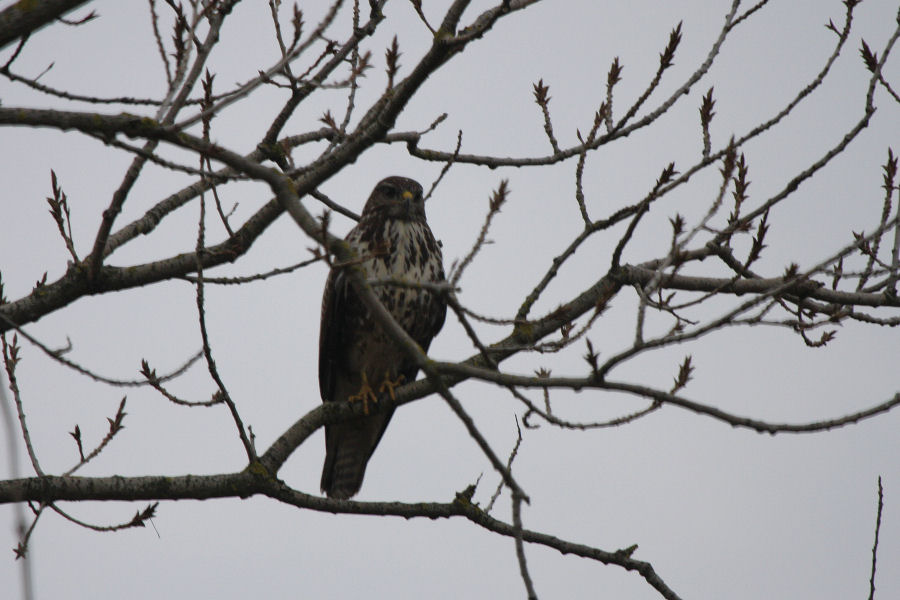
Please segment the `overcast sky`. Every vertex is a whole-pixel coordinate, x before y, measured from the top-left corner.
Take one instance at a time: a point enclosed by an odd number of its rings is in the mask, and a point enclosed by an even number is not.
[[[532,499],[523,516],[526,527],[610,551],[632,546],[682,598],[867,598],[878,479],[886,487],[876,599],[900,598],[900,411],[827,433],[767,437],[669,407],[625,427],[584,432],[527,430],[513,471]],[[253,498],[161,503],[152,527],[107,534],[88,531],[51,514],[42,516],[30,544],[37,598],[282,597],[506,598],[525,596],[512,543],[461,519],[438,521],[325,515]],[[562,147],[574,145],[604,97],[608,66],[616,55],[625,67],[616,98],[617,116],[646,88],[671,29],[681,20],[684,42],[649,107],[655,107],[702,64],[731,4],[722,0],[545,1],[508,18],[430,79],[397,122],[398,130],[423,129],[444,111],[450,115],[421,145],[451,151],[462,129],[464,153],[536,157],[551,152],[531,87],[541,77],[550,87],[552,119]],[[774,0],[730,35],[709,74],[654,125],[591,155],[583,176],[588,209],[596,219],[643,198],[666,163],[693,165],[702,147],[697,111],[703,93],[715,85],[714,149],[779,112],[822,68],[836,40],[824,24],[844,21],[840,0]],[[825,348],[811,349],[784,327],[731,328],[630,362],[616,371],[617,378],[667,388],[686,353],[697,367],[686,396],[737,414],[779,422],[804,422],[841,416],[884,401],[900,390],[900,331],[851,323]],[[123,395],[128,397],[126,428],[81,474],[94,476],[231,472],[243,468],[244,453],[226,409],[177,408],[151,390],[107,388],[48,360],[25,342],[17,374],[37,452],[46,472],[62,473],[78,459],[69,431],[78,423],[89,447],[102,436]],[[454,166],[427,206],[447,266],[467,253],[478,232],[492,190],[506,177],[512,190],[483,251],[461,280],[461,301],[479,313],[508,318],[583,224],[574,197],[574,160],[556,167],[527,170]],[[316,376],[320,297],[327,268],[321,264],[247,286],[207,288],[207,314],[217,366],[262,449],[320,401]],[[0,269],[6,297],[20,299],[46,271],[49,282],[64,274],[68,255],[46,210],[52,168],[68,196],[76,245],[83,256],[131,157],[75,132],[5,128],[0,135]],[[757,270],[774,277],[792,262],[808,268],[878,224],[882,204],[881,171],[890,145],[900,152],[900,107],[879,90],[873,122],[842,155],[769,216],[768,248]],[[184,281],[79,300],[25,328],[53,348],[73,344],[69,357],[109,377],[136,378],[143,358],[162,373],[179,365],[200,347],[193,288]],[[32,77],[54,64],[40,82],[81,94],[159,98],[165,83],[144,2],[97,1],[69,16],[100,15],[82,28],[53,25],[34,35],[13,68]],[[753,204],[762,203],[839,141],[862,114],[868,77],[858,53],[862,37],[879,53],[893,30],[898,9],[895,0],[866,0],[857,11],[854,31],[830,79],[779,128],[745,146]],[[437,396],[400,408],[369,466],[359,500],[447,501],[483,474],[475,499],[485,505],[499,479],[461,424]],[[526,552],[537,591],[543,598],[657,598],[637,574],[529,545]],[[278,60],[267,2],[249,0],[234,9],[210,64],[220,91]],[[399,147],[375,147],[322,186],[322,191],[357,212],[380,178],[397,173],[430,185],[442,165],[413,160]],[[643,222],[622,261],[636,263],[666,254],[670,240],[669,218],[677,212],[695,223],[719,191],[715,169],[667,197]],[[365,44],[375,61],[356,103],[364,108],[384,89],[383,51],[397,34],[404,77],[432,39],[406,1],[391,0],[380,32]],[[499,454],[509,454],[523,409],[505,390],[467,382],[454,390]],[[243,153],[251,151],[284,101],[285,91],[266,88],[217,117],[212,126],[215,141]],[[252,274],[306,259],[313,242],[282,216],[239,261],[207,275]],[[590,285],[605,271],[621,228],[582,247],[531,313],[540,316]],[[146,262],[195,247],[196,202],[151,235],[124,248],[109,261],[116,266]],[[599,420],[639,410],[646,402],[605,392],[559,393],[554,393],[554,409],[572,419]],[[626,349],[634,339],[634,292],[625,289],[588,335],[603,357]],[[151,165],[133,190],[117,223],[126,224],[193,179]],[[320,432],[295,452],[279,475],[296,489],[317,494],[325,440]],[[504,365],[517,374],[548,366],[555,375],[584,375],[583,345],[561,355],[519,355]],[[323,111],[343,114],[345,91],[317,95],[290,120],[286,134],[316,129]],[[75,517],[100,524],[126,521],[147,503],[63,504]],[[223,188],[223,200],[240,222],[271,197],[265,186],[246,183]],[[459,324],[450,318],[430,349],[435,358],[460,361],[474,352]],[[66,103],[0,80],[2,105],[98,109]],[[172,387],[182,397],[205,400],[215,388],[201,364]],[[0,557],[3,597],[21,597],[19,566],[10,551]],[[16,546],[12,507],[0,505],[0,547]],[[346,7],[329,36],[343,39],[351,27]],[[302,3],[311,30],[327,3]],[[900,86],[900,62],[894,56],[885,67],[885,79]],[[480,327],[486,342],[505,338],[508,327]],[[717,315],[743,300],[730,298],[698,314]],[[433,23],[449,2],[423,2]],[[462,21],[466,24],[491,3],[474,1]],[[335,215],[332,230],[343,235],[353,223]],[[654,315],[649,324],[662,334],[672,321]],[[496,515],[509,519],[509,502],[504,494]],[[100,112],[153,110],[112,105]],[[31,474],[22,448],[20,474]],[[219,241],[225,233],[211,225],[209,236]]]

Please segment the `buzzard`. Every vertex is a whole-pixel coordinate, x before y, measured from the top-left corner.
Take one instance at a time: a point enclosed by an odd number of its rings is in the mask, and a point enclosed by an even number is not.
[[[393,415],[393,409],[370,411],[369,400],[376,402],[378,394],[387,392],[393,395],[393,387],[415,379],[418,368],[381,328],[354,291],[343,268],[337,264],[329,274],[323,295],[319,353],[319,385],[322,402],[363,401],[365,414],[348,421],[326,425],[326,456],[321,478],[321,488],[329,497],[347,499],[359,491],[367,464]],[[355,252],[364,276],[369,279],[393,279],[413,283],[441,282],[444,278],[441,250],[426,221],[422,187],[414,180],[393,175],[378,183],[368,199],[358,223],[344,238]],[[415,287],[402,287],[388,284],[375,286],[374,292],[399,325],[426,351],[445,320],[446,302],[440,295]]]

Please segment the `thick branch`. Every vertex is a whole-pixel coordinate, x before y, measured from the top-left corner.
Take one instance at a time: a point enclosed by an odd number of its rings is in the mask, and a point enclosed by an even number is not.
[[[58,19],[68,12],[90,1],[91,0],[42,0],[38,1],[20,1],[0,12],[0,49],[24,36],[28,35]]]
[[[186,275],[196,270],[196,253],[186,252],[167,259],[126,268],[103,266],[94,280],[89,280],[85,268],[79,265],[70,266],[67,273],[54,282],[43,285],[38,291],[18,300],[0,306],[0,314],[6,319],[0,319],[0,333],[10,329],[10,321],[18,325],[30,323],[84,296],[137,287]],[[229,262],[233,262],[247,251],[255,240],[282,211],[277,202],[273,200],[265,205],[225,242],[207,248],[200,256],[204,267],[209,268]]]
[[[92,500],[170,500],[245,497],[261,494],[297,507],[338,514],[359,514],[403,517],[407,518],[422,517],[430,519],[462,517],[489,531],[513,538],[517,535],[516,528],[511,524],[495,519],[461,496],[449,503],[360,502],[330,499],[302,493],[269,476],[257,463],[239,473],[198,476],[194,475],[127,477],[37,477],[0,482],[0,504],[29,500],[37,502]],[[658,576],[650,563],[632,559],[630,551],[610,552],[586,545],[571,542],[543,533],[522,529],[521,536],[523,541],[554,549],[564,554],[572,554],[637,572],[666,598],[675,600],[679,597]]]

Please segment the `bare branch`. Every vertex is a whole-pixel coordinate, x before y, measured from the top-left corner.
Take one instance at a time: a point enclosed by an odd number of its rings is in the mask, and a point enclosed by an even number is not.
[[[93,478],[89,477],[67,478],[51,476],[0,482],[0,504],[9,502],[13,498],[42,497],[49,501],[90,499],[105,500],[204,499],[226,497],[246,497],[256,493],[263,494],[290,505],[330,513],[388,515],[406,518],[421,517],[430,519],[463,517],[488,531],[512,538],[517,535],[515,526],[491,517],[472,503],[457,499],[450,503],[359,502],[329,499],[298,492],[275,480],[257,476],[249,469],[237,473],[218,475],[206,475]],[[542,546],[636,572],[666,599],[678,600],[679,596],[660,578],[650,563],[633,559],[634,548],[611,552],[522,528],[521,537],[524,542]]]
[[[0,12],[0,49],[22,37],[26,37],[43,27],[60,18],[70,11],[88,2],[90,0],[43,0],[35,5],[28,3],[17,2]]]
[[[37,457],[26,421],[26,416],[15,373],[17,364],[20,360],[17,334],[13,335],[12,343],[7,342],[5,334],[0,334],[0,344],[9,387],[12,392],[20,427],[20,432],[25,443],[27,452],[32,465],[39,477],[44,475]]]
[[[76,425],[75,430],[71,434],[76,441],[78,447],[80,458],[79,462],[74,466],[63,474],[63,476],[70,476],[79,469],[101,453],[117,434],[124,428],[123,421],[126,414],[124,411],[126,400],[124,396],[121,401],[114,417],[107,419],[109,425],[109,429],[107,433],[98,445],[87,456],[83,452],[80,433],[80,428]]]
[[[490,227],[491,222],[506,201],[509,192],[508,187],[508,180],[503,179],[492,195],[489,201],[489,208],[478,236],[472,247],[467,254],[454,270],[452,268],[448,278],[452,286],[456,287],[465,269],[469,266],[476,255],[487,241],[487,233]]]
[[[226,404],[233,418],[240,439],[243,445],[250,463],[254,463],[257,459],[255,447],[248,436],[242,420],[232,399],[220,375],[215,361],[213,357],[206,324],[203,276],[203,265],[199,257],[204,248],[205,224],[205,201],[201,193],[200,202],[200,213],[196,248],[197,260],[196,269],[197,275],[196,286],[196,298],[203,352],[211,378],[215,381],[218,388],[218,392],[214,399],[219,399]]]
[[[522,498],[513,493],[512,498],[512,519],[515,532],[514,536],[516,548],[516,553],[520,569],[520,573],[526,589],[528,600],[537,600],[537,595],[529,572],[525,555],[523,539],[523,528],[521,516],[521,508]]]
[[[153,518],[159,503],[154,502],[141,511],[136,512],[135,514],[129,521],[113,525],[96,525],[76,518],[61,509],[55,504],[46,505],[65,519],[77,525],[93,531],[102,532],[114,532],[136,527],[145,527],[145,523]]]
[[[877,559],[877,555],[883,508],[883,490],[881,477],[879,474],[878,481],[878,501],[876,519],[876,523],[872,553],[869,600],[874,600],[875,592],[875,580]]]

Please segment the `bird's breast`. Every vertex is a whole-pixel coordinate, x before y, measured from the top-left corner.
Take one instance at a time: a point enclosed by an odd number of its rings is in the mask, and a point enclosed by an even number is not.
[[[391,285],[388,281],[411,284],[440,282],[444,278],[440,248],[426,223],[418,221],[387,220],[376,236],[367,236],[368,240],[356,239],[349,240],[362,260],[361,266],[370,282],[376,282],[375,291],[384,305],[401,325],[408,330],[415,327],[416,315],[421,313],[425,303],[434,300],[434,295],[420,288]]]

